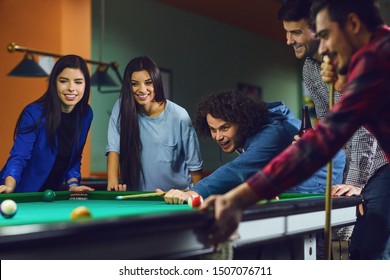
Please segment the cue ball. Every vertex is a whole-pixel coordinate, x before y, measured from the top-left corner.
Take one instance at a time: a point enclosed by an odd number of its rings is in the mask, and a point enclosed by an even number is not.
[[[11,218],[16,214],[17,210],[17,205],[13,200],[7,199],[2,202],[0,206],[1,215],[5,218]]]
[[[78,206],[80,207],[77,207],[72,211],[70,216],[71,220],[78,220],[85,219],[89,219],[92,217],[91,214],[90,210],[87,207],[83,206]]]
[[[190,196],[190,198],[188,200],[188,205],[192,208],[197,208],[201,206],[203,202],[203,198],[199,195],[195,196]]]
[[[49,189],[48,189],[44,191],[43,196],[43,200],[47,202],[51,202],[55,200],[56,195],[54,191]]]

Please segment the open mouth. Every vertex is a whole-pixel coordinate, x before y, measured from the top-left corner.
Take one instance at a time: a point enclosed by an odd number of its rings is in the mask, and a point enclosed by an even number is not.
[[[150,95],[148,94],[136,94],[136,96],[140,99],[145,99]]]
[[[226,141],[222,142],[218,142],[218,143],[222,149],[227,149],[229,147],[230,143],[230,141]]]
[[[65,99],[69,101],[73,101],[77,96],[76,94],[65,94]]]
[[[293,47],[295,51],[300,49],[303,45],[301,44],[296,44],[294,45],[293,46]]]

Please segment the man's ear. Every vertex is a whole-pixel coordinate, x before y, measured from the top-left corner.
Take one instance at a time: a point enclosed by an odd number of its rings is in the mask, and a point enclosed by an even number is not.
[[[356,34],[360,33],[362,28],[362,22],[360,18],[354,13],[350,13],[347,18],[347,20],[345,26],[345,30],[349,32],[349,33]]]

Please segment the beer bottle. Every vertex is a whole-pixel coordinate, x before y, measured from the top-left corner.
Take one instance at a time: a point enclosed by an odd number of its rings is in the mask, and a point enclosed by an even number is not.
[[[302,121],[301,126],[299,132],[299,136],[301,136],[307,131],[311,129],[312,129],[312,127],[309,114],[309,107],[305,105],[305,106],[302,107]]]

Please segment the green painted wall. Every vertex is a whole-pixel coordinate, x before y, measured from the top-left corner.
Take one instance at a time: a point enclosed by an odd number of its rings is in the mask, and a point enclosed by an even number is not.
[[[195,106],[200,97],[212,91],[235,88],[239,82],[262,86],[264,101],[283,100],[297,115],[301,102],[299,66],[291,48],[286,46],[284,42],[278,42],[205,17],[159,3],[152,0],[117,0],[105,1],[104,36],[101,42],[101,0],[92,0],[93,31],[93,58],[107,62],[114,61],[119,62],[121,76],[128,61],[136,56],[148,55],[154,59],[160,68],[166,68],[172,71],[173,87],[172,100],[187,109],[190,115],[194,116]],[[104,154],[106,144],[109,113],[120,93],[101,94],[93,87],[92,105],[94,112],[94,120],[91,131],[91,172],[106,172],[106,158]],[[220,161],[225,162],[235,155],[223,155],[220,160],[219,150],[213,141],[200,139],[205,170],[213,170],[219,166]]]

